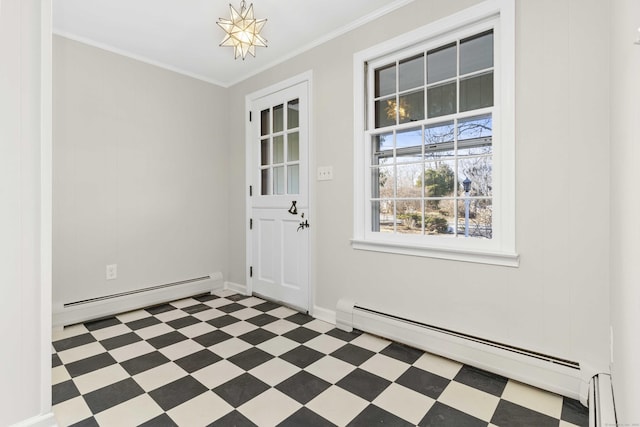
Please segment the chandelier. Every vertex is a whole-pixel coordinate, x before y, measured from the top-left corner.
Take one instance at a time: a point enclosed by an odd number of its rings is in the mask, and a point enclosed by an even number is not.
[[[248,53],[255,57],[255,50],[256,46],[267,47],[267,41],[259,34],[267,20],[254,18],[253,3],[247,9],[245,0],[241,0],[240,13],[230,4],[230,9],[231,15],[230,19],[221,18],[217,23],[226,33],[226,35],[219,46],[228,46],[234,48],[234,60],[241,56],[243,61]]]

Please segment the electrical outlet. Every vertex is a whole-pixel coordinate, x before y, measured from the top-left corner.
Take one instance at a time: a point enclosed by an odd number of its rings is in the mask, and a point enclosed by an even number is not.
[[[318,181],[331,180],[333,179],[333,175],[332,166],[326,166],[324,167],[318,167],[317,170],[317,179]]]
[[[106,266],[106,280],[113,280],[117,278],[117,264],[111,264]]]

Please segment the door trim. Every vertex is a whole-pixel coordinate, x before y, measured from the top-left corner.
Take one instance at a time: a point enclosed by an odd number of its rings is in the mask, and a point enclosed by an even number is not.
[[[302,83],[307,83],[308,97],[308,172],[308,210],[310,218],[316,218],[315,199],[315,174],[311,172],[315,169],[315,146],[313,138],[313,72],[309,70],[249,94],[245,96],[245,216],[246,238],[245,242],[246,262],[245,266],[246,294],[251,295],[253,291],[253,280],[248,271],[253,264],[253,234],[249,230],[249,223],[252,212],[252,202],[248,187],[252,184],[252,140],[250,118],[252,104],[261,98]],[[312,316],[315,305],[315,249],[316,233],[314,225],[309,228],[308,263],[308,313]],[[259,189],[254,188],[252,192],[256,193]]]

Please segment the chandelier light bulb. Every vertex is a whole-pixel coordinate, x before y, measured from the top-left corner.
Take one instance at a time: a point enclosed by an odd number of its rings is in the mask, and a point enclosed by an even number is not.
[[[237,11],[230,3],[230,19],[221,18],[217,23],[225,32],[226,34],[219,46],[234,47],[234,59],[241,57],[243,61],[248,53],[255,57],[255,50],[256,46],[267,47],[267,41],[259,34],[267,20],[265,19],[254,19],[253,3],[247,8],[244,0],[241,0],[240,11]]]

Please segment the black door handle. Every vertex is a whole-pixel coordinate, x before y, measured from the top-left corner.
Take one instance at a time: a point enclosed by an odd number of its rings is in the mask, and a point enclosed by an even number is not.
[[[292,201],[292,204],[288,211],[289,213],[293,215],[297,215],[297,212],[296,201]]]

